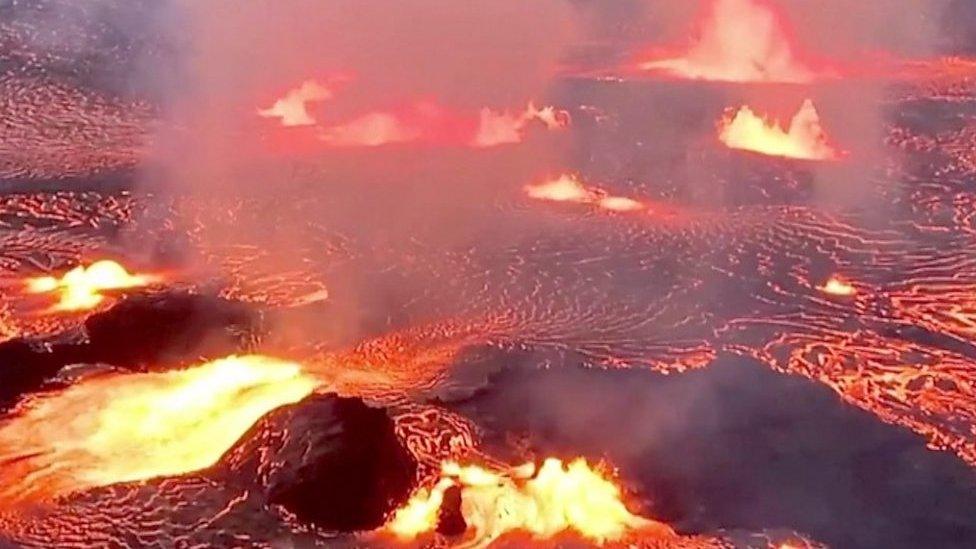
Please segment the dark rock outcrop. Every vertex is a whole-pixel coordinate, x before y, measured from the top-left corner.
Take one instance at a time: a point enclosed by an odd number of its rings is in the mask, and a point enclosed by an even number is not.
[[[283,506],[301,520],[326,530],[347,532],[372,529],[382,525],[389,513],[407,499],[415,480],[416,464],[395,435],[393,422],[384,410],[367,407],[361,400],[330,395],[314,395],[297,404],[273,411],[252,428],[222,459],[215,469],[216,476],[223,481],[263,493],[269,503]]]

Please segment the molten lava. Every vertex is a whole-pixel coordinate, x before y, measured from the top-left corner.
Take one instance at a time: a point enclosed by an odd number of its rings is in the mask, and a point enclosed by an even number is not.
[[[75,311],[91,309],[100,304],[105,298],[104,291],[127,289],[145,286],[157,282],[159,277],[151,275],[141,275],[131,274],[119,263],[109,260],[100,260],[87,267],[79,266],[68,272],[60,278],[49,276],[28,279],[26,283],[27,291],[34,294],[58,293],[59,302],[51,308],[55,311]]]
[[[332,92],[326,87],[313,80],[307,80],[297,88],[290,91],[283,97],[279,99],[268,109],[258,109],[258,115],[267,118],[279,118],[282,125],[287,127],[315,125],[316,121],[309,113],[306,105],[311,102],[320,102],[333,98]]]
[[[831,75],[830,71],[816,71],[798,56],[796,46],[781,15],[766,0],[714,0],[711,5],[700,17],[695,38],[690,48],[679,57],[652,60],[640,63],[639,68],[648,71],[661,71],[682,78],[719,81],[750,82],[809,83],[817,78]]]
[[[557,178],[539,184],[526,186],[525,190],[528,196],[535,199],[564,202],[589,203],[596,198],[594,192],[586,188],[576,175],[564,174]]]
[[[734,117],[724,119],[720,125],[719,134],[720,141],[730,148],[755,152],[767,155],[810,160],[837,160],[842,154],[832,146],[826,133],[821,124],[818,113],[811,100],[806,100],[791,121],[787,131],[779,123],[756,115],[748,106],[744,106],[737,111]]]
[[[818,290],[831,295],[846,297],[854,296],[856,293],[856,288],[851,284],[845,280],[835,276],[831,276],[822,286],[818,286]]]
[[[233,356],[177,371],[132,374],[112,373],[81,381],[62,390],[44,394],[27,401],[0,423],[0,502],[43,501],[88,488],[190,472],[211,466],[260,418],[274,408],[299,401],[311,393],[320,383],[298,364],[258,355]]]
[[[531,102],[524,111],[516,115],[507,112],[499,113],[486,108],[481,111],[477,133],[472,141],[471,146],[479,148],[522,142],[527,126],[534,122],[541,122],[545,128],[551,131],[565,128],[569,123],[569,115],[564,111],[557,111],[553,106],[548,106],[541,109],[536,108]]]
[[[631,198],[615,196],[605,196],[598,201],[597,203],[600,208],[611,211],[622,212],[638,211],[645,208],[644,204]]]
[[[578,176],[571,174],[563,174],[557,178],[533,185],[526,186],[525,191],[530,198],[541,200],[587,204],[592,204],[602,209],[617,212],[628,212],[641,210],[647,208],[644,203],[630,198],[610,195],[601,189],[586,187],[580,180]]]
[[[437,527],[438,514],[447,489],[457,486],[461,491],[461,513],[466,524],[471,546],[486,546],[503,535],[515,532],[527,533],[538,539],[548,539],[567,531],[574,532],[589,540],[599,543],[621,540],[634,531],[650,532],[665,536],[674,535],[668,526],[631,514],[621,500],[621,491],[613,482],[589,466],[585,460],[577,459],[568,464],[550,457],[538,469],[532,462],[502,473],[476,466],[462,466],[454,462],[443,463],[440,479],[432,489],[421,489],[393,517],[387,526],[388,530],[403,539],[412,539]]]
[[[430,101],[415,101],[393,107],[356,114],[347,119],[334,122],[319,121],[308,112],[307,103],[325,101],[335,97],[333,90],[312,80],[308,80],[276,101],[270,108],[256,110],[259,116],[278,119],[283,127],[312,127],[314,139],[330,147],[374,147],[391,144],[415,143],[482,148],[522,142],[531,127],[537,125],[551,131],[563,129],[570,123],[569,113],[550,107],[537,108],[532,102],[523,110],[515,113],[484,108],[477,115],[455,112]],[[307,138],[308,134],[294,134],[293,138]]]

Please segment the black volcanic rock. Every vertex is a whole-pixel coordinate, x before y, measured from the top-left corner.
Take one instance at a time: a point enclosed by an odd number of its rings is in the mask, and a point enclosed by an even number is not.
[[[125,300],[104,313],[92,316],[85,323],[85,329],[89,337],[86,362],[101,362],[132,369],[151,369],[158,364],[202,357],[215,358],[235,352],[240,346],[240,335],[248,331],[255,321],[254,312],[248,305],[215,297],[183,293],[168,293]]]
[[[40,346],[35,346],[24,340],[10,340],[0,344],[0,398],[0,411],[7,409],[22,395],[38,390],[48,378],[56,374],[61,367],[68,363],[60,357]]]
[[[437,532],[447,536],[459,536],[465,533],[467,526],[461,510],[462,500],[461,490],[457,486],[453,486],[445,491],[443,500],[439,513],[437,525]]]
[[[280,408],[267,415],[225,454],[214,470],[217,478],[232,485],[242,485],[249,490],[262,493],[269,503],[281,505],[304,522],[326,530],[347,532],[372,529],[382,525],[389,513],[407,499],[415,480],[416,464],[395,435],[393,422],[384,410],[367,407],[361,400],[330,395],[314,395],[297,404]]]
[[[173,368],[204,359],[215,359],[241,350],[242,335],[253,331],[257,321],[255,312],[248,305],[210,296],[170,292],[128,298],[106,311],[92,315],[84,324],[85,338],[18,339],[0,342],[0,411],[6,409],[24,394],[39,390],[64,366],[81,363],[97,363],[138,371]]]

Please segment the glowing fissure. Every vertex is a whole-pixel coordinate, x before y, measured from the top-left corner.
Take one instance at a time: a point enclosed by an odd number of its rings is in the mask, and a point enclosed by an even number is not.
[[[833,75],[828,71],[816,71],[798,57],[796,47],[781,16],[763,0],[714,0],[708,10],[704,12],[697,24],[697,35],[690,48],[681,56],[640,62],[639,68],[648,71],[661,71],[682,78],[719,81],[752,82],[808,83],[818,78]]]
[[[100,260],[88,266],[78,266],[60,277],[46,276],[27,279],[26,284],[27,293],[38,294],[57,294],[59,301],[51,309],[55,311],[75,311],[91,309],[99,305],[105,298],[104,291],[128,289],[150,285],[161,280],[158,276],[143,274],[131,274],[119,263],[109,260]]]
[[[432,488],[419,490],[407,503],[394,514],[386,529],[402,539],[411,539],[436,529],[439,511],[446,491],[454,486],[461,489],[461,512],[467,526],[467,546],[484,547],[505,534],[516,532],[527,533],[537,539],[550,539],[564,532],[573,532],[593,542],[619,541],[636,531],[667,536],[675,534],[666,525],[632,514],[624,505],[620,488],[581,458],[566,464],[555,458],[548,458],[538,468],[532,463],[501,472],[473,465],[462,466],[455,462],[443,463],[440,478]]]
[[[836,160],[843,155],[832,146],[826,132],[822,127],[818,112],[811,100],[806,100],[791,121],[788,129],[784,129],[779,123],[760,116],[747,106],[741,107],[734,116],[723,120],[719,130],[719,140],[729,148],[750,151],[772,156],[811,160]]]
[[[259,355],[231,356],[182,370],[159,373],[109,374],[87,380],[62,390],[33,397],[0,422],[0,502],[41,501],[98,486],[187,473],[209,467],[267,412],[283,405],[294,403],[309,395],[320,383],[298,364]]]

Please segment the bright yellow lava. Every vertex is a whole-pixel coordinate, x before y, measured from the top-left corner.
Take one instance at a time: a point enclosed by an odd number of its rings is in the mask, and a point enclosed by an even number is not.
[[[0,502],[44,500],[93,487],[197,471],[212,465],[253,425],[272,409],[301,400],[314,390],[319,382],[305,372],[300,364],[257,355],[227,357],[179,371],[130,374],[115,373],[86,380],[60,391],[38,396],[0,423]]]
[[[101,303],[106,297],[101,293],[107,290],[118,290],[145,286],[158,281],[158,276],[131,274],[119,263],[109,260],[100,260],[87,267],[81,266],[75,267],[60,278],[49,276],[31,278],[26,281],[27,291],[34,294],[57,293],[60,301],[51,309],[57,311],[74,311],[92,309]]]
[[[819,116],[812,102],[807,99],[792,119],[788,129],[785,129],[779,124],[759,116],[746,106],[740,108],[733,118],[724,120],[720,129],[719,140],[730,148],[755,152],[768,155],[810,160],[836,160],[841,154],[831,146],[826,133],[822,127]]]
[[[840,296],[852,296],[856,294],[856,288],[851,284],[837,277],[830,277],[823,286],[819,286],[818,289],[828,294]]]
[[[549,539],[563,532],[572,531],[593,542],[600,543],[620,540],[634,530],[653,530],[662,535],[673,535],[673,531],[665,525],[630,513],[622,502],[620,489],[581,458],[565,465],[560,459],[548,458],[538,470],[532,462],[503,473],[472,465],[462,466],[454,462],[443,463],[440,481],[431,489],[421,489],[394,516],[386,529],[402,539],[412,539],[437,527],[438,514],[446,490],[457,485],[462,493],[461,512],[468,527],[469,546],[483,547],[509,532],[525,532],[537,539]]]

